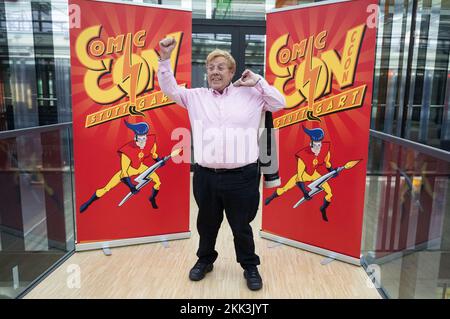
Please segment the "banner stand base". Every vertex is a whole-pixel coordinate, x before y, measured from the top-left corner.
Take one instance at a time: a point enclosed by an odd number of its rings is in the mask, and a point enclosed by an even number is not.
[[[165,240],[164,240],[162,242],[161,240],[161,245],[165,248],[169,248],[170,246],[169,245],[169,241]]]
[[[110,248],[108,243],[106,241],[103,245],[102,250],[103,248],[103,252],[105,256],[111,256],[112,254],[112,252]]]
[[[103,249],[105,255],[107,255],[105,249],[109,250],[112,255],[110,248],[115,247],[119,247],[133,245],[144,244],[149,243],[162,242],[163,245],[168,247],[168,240],[188,239],[191,235],[191,231],[187,232],[177,233],[170,234],[144,237],[124,239],[100,242],[96,242],[82,243],[76,244],[75,251],[83,251],[99,249]]]
[[[309,245],[304,243],[289,239],[276,235],[260,230],[259,234],[261,238],[267,239],[294,247],[298,248],[328,257],[328,259],[337,260],[345,262],[357,266],[361,266],[361,260],[356,258],[324,249],[314,246]],[[320,264],[324,265],[323,263]]]
[[[327,257],[321,261],[321,265],[326,265],[336,260],[334,257]]]

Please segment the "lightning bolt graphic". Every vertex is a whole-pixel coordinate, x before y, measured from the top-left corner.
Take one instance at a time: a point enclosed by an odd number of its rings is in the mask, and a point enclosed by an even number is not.
[[[170,154],[154,164],[148,168],[142,173],[137,177],[133,180],[139,183],[134,187],[138,190],[139,190],[149,183],[153,179],[149,176],[171,158],[180,154],[182,150],[182,148],[178,148],[180,149],[176,149]],[[122,200],[119,204],[118,206],[122,206],[127,200],[133,196],[133,192],[129,192]]]
[[[136,184],[136,189],[140,189],[141,188],[151,181],[152,179],[150,176],[150,174],[158,168],[158,163],[156,163],[148,170],[147,174],[142,174],[138,176],[138,177],[133,180],[136,182],[138,182],[137,186]]]
[[[324,180],[320,182],[316,185],[311,185],[311,184],[307,186],[309,187],[311,191],[310,192],[314,194],[319,193],[319,192],[324,190],[322,186],[326,181],[327,180]]]
[[[133,65],[132,60],[132,41],[131,34],[128,34],[125,41],[124,50],[124,54],[123,73],[122,83],[126,83],[125,82],[128,78],[130,86],[128,94],[129,96],[129,114],[136,115],[145,116],[145,114],[141,112],[136,110],[136,100],[138,80],[142,65],[139,63]]]
[[[309,81],[309,87],[307,99],[308,103],[307,118],[309,120],[321,121],[320,118],[313,115],[314,97],[315,90],[318,80],[319,74],[321,70],[321,66],[315,67],[313,68],[312,62],[313,54],[313,44],[314,40],[311,36],[308,41],[308,46],[306,51],[305,62],[305,68],[303,76],[303,86],[305,87]]]
[[[312,197],[324,190],[322,186],[323,184],[332,178],[336,177],[336,175],[335,174],[347,169],[351,169],[352,168],[360,162],[362,160],[356,160],[354,161],[350,161],[345,164],[346,165],[341,166],[326,174],[320,177],[308,185],[310,189],[309,196]],[[296,208],[306,200],[303,196],[292,208]]]

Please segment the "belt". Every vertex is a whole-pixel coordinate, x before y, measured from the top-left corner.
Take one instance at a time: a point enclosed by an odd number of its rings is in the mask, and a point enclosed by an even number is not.
[[[224,173],[241,172],[245,170],[250,168],[257,167],[257,163],[252,163],[241,167],[229,169],[221,168],[210,168],[202,166],[197,164],[197,166],[203,169],[216,173]]]

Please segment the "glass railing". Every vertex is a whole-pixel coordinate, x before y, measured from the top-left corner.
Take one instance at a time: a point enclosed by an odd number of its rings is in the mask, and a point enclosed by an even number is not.
[[[73,166],[71,160],[71,122],[34,128],[0,132],[0,196],[1,200],[0,211],[0,298],[16,298],[22,295],[58,264],[73,253],[75,244],[74,231],[73,186]]]
[[[450,189],[449,185],[450,167],[450,153],[448,152],[371,130],[365,200],[365,210],[362,251],[364,265],[368,274],[382,294],[389,298],[450,298]]]

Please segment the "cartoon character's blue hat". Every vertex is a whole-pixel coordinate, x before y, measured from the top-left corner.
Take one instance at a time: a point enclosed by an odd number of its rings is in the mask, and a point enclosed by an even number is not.
[[[126,126],[133,131],[135,135],[145,135],[148,133],[149,129],[149,125],[145,122],[135,123],[137,124],[128,123],[126,120],[125,122]]]
[[[306,134],[309,135],[312,141],[317,142],[323,140],[324,136],[324,131],[320,128],[315,128],[310,130],[306,128],[303,125],[303,129]]]

